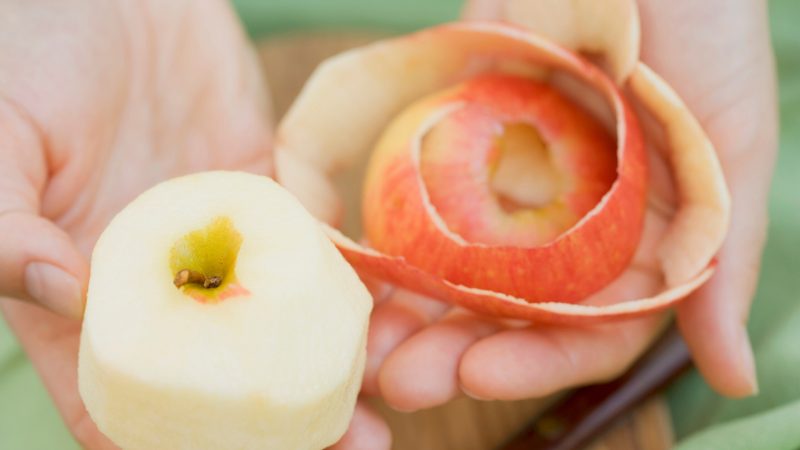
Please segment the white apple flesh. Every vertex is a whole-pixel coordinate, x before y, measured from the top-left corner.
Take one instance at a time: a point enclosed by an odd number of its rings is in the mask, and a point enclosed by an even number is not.
[[[79,387],[83,402],[101,431],[126,450],[191,449],[318,449],[335,443],[345,431],[351,418],[364,367],[367,324],[372,303],[370,294],[309,213],[286,191],[269,178],[230,172],[207,172],[166,181],[141,195],[114,218],[95,246],[79,356]],[[175,280],[181,269],[218,271],[195,276],[221,277],[212,284]]]

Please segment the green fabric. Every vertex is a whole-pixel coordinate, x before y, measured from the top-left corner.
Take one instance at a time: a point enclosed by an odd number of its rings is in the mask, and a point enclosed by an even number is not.
[[[787,405],[717,426],[706,431],[697,433],[679,444],[678,450],[751,450],[755,449],[764,450],[768,449],[777,450],[796,450],[800,441],[800,427],[797,422],[800,415],[800,400]]]
[[[800,275],[796,261],[800,261],[800,192],[795,174],[800,172],[800,130],[800,29],[796,25],[800,17],[800,3],[795,0],[772,0],[770,4],[772,27],[780,78],[781,134],[781,151],[770,202],[771,226],[757,299],[751,318],[750,329],[756,353],[761,392],[758,397],[736,401],[724,399],[713,393],[696,373],[687,374],[670,392],[670,401],[678,436],[691,435],[681,443],[680,449],[756,449],[763,450],[800,448],[800,301]],[[236,0],[236,5],[249,31],[254,34],[275,33],[298,29],[356,27],[393,30],[401,32],[457,18],[461,0]],[[65,428],[34,371],[4,324],[0,320],[0,450],[54,450],[78,448]]]
[[[724,399],[712,392],[696,372],[684,378],[670,391],[670,402],[677,433],[681,436],[703,429],[702,435],[686,442],[686,449],[742,448],[762,450],[800,448],[800,323],[800,200],[800,187],[797,176],[800,171],[800,34],[797,24],[800,19],[800,3],[795,0],[772,0],[769,4],[773,40],[778,64],[781,123],[781,148],[770,198],[770,219],[769,238],[764,256],[760,282],[749,325],[749,329],[755,352],[760,389],[759,396],[737,401]]]
[[[249,32],[256,35],[302,29],[337,28],[351,28],[356,27],[403,32],[457,19],[463,0],[278,0],[233,0]]]
[[[53,406],[43,386],[30,363],[21,351],[4,322],[0,319],[0,450],[64,450],[78,449]]]

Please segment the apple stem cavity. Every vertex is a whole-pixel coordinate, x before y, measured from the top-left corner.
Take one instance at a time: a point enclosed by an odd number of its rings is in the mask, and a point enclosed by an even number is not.
[[[207,277],[202,273],[188,269],[181,269],[176,275],[173,282],[178,289],[187,284],[195,284],[207,289],[211,289],[219,287],[222,283],[223,279],[219,276]]]
[[[169,258],[169,265],[174,286],[188,296],[202,303],[216,303],[225,299],[245,293],[246,289],[238,283],[235,271],[238,253],[242,243],[242,236],[236,229],[232,220],[225,216],[218,216],[204,227],[190,231],[177,240],[170,251]]]

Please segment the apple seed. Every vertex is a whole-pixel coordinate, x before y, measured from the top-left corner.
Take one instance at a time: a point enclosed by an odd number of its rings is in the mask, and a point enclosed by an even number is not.
[[[176,275],[173,282],[176,287],[179,288],[187,284],[194,284],[201,285],[207,289],[215,288],[220,286],[222,282],[222,277],[217,276],[211,277],[207,277],[202,273],[188,269],[181,269]]]

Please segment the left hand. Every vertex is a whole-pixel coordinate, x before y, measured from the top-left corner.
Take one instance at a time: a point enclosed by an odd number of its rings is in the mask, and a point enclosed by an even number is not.
[[[678,308],[678,323],[701,372],[718,392],[733,397],[752,395],[757,389],[753,358],[744,324],[755,287],[766,224],[766,199],[776,147],[776,129],[774,73],[766,15],[766,2],[720,0],[711,2],[639,0],[642,23],[642,59],[675,88],[704,127],[717,150],[732,193],[733,205],[732,229],[721,252],[715,278]],[[484,318],[402,290],[386,289],[374,311],[368,341],[369,358],[364,388],[369,393],[382,395],[389,404],[401,410],[413,410],[441,405],[464,392],[476,398],[510,400],[545,396],[568,388],[609,380],[623,373],[645,350],[663,328],[668,318],[664,315],[589,327],[528,326]],[[658,217],[650,217],[634,264],[635,268],[587,301],[593,304],[621,298],[636,298],[653,292],[659,283],[652,246],[662,225]],[[475,0],[467,6],[469,18],[491,19],[499,17],[502,0]]]

